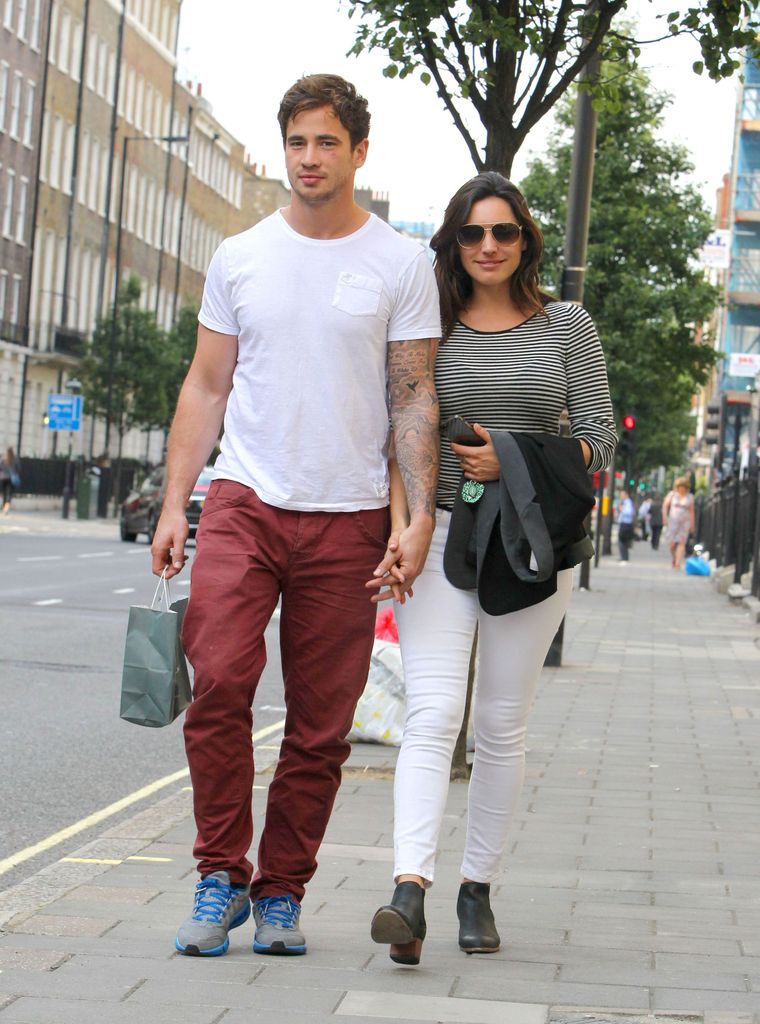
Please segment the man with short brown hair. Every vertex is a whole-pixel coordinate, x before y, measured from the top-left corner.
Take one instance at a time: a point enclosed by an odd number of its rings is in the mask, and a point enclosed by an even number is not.
[[[185,563],[185,501],[224,424],[224,437],[200,525],[183,640],[195,671],[194,700],[186,715],[185,740],[193,787],[200,875],[193,912],[178,931],[176,948],[189,955],[219,955],[228,949],[228,930],[246,921],[253,901],[256,924],[254,952],[291,955],[307,951],[299,925],[300,905],[331,811],[349,745],[345,738],[368,673],[375,615],[365,584],[384,555],[388,533],[388,414],[411,515],[410,527],[401,534],[398,591],[408,590],[424,564],[433,529],[438,443],[438,410],[432,375],[434,343],[440,332],[437,291],[424,250],[354,203],[354,174],[367,158],[369,113],[353,86],[335,75],[304,77],[288,91],[279,110],[292,203],[219,247],[209,267],[201,310],[196,354],[181,393],[169,441],[167,494],[153,544],[153,572],[175,575]],[[264,631],[278,601],[286,715],[281,753],[269,792],[254,878],[247,854],[252,838],[252,700],[265,660]]]

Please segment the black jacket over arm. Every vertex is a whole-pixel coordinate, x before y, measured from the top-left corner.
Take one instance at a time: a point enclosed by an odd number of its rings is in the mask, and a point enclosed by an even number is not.
[[[593,546],[582,523],[594,504],[593,490],[578,440],[540,433],[522,433],[503,430],[490,432],[502,471],[499,480],[486,483],[482,498],[472,505],[465,502],[459,490],[454,504],[444,555],[444,571],[450,583],[460,589],[477,590],[481,607],[490,615],[500,615],[539,603],[556,592],[558,570],[574,566],[593,554]]]

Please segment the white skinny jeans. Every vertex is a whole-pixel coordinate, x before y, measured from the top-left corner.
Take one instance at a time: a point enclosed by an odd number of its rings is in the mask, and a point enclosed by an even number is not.
[[[414,597],[396,608],[407,694],[407,718],[395,774],[394,877],[414,873],[432,885],[437,844],[448,791],[452,753],[463,718],[469,662],[476,622],[479,630],[477,679],[473,705],[475,752],[468,796],[468,821],[461,876],[476,882],[490,883],[498,872],[510,823],[524,780],[526,721],[535,687],[549,646],[570,602],[573,573],[570,569],[559,572],[557,593],[537,605],[500,616],[490,616],[480,608],[475,591],[463,591],[452,586],[444,576],[442,560],[451,513],[440,511],[425,569],[414,585]]]

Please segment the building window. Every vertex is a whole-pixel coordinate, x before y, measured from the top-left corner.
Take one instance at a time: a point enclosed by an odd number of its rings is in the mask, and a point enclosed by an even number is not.
[[[71,180],[73,161],[73,155],[75,131],[75,125],[69,124],[66,129],[65,150],[63,156],[62,179],[62,191],[66,194],[71,194]]]
[[[9,65],[4,61],[0,63],[0,133],[4,132],[5,128],[7,101],[9,74]]]
[[[29,37],[29,43],[32,49],[39,51],[40,39],[41,5],[42,0],[33,0],[31,25]]]
[[[145,82],[142,76],[138,73],[136,77],[135,104],[135,118],[134,122],[136,127],[142,131],[144,124],[144,104]]]
[[[15,172],[11,169],[7,170],[6,186],[4,196],[5,201],[3,210],[2,225],[2,234],[10,239],[13,225],[13,212],[15,185]]]
[[[90,174],[89,164],[90,154],[90,139],[89,132],[85,129],[82,133],[80,145],[80,150],[76,200],[82,205],[86,205],[87,182]]]
[[[69,74],[70,70],[71,25],[71,19],[68,11],[64,9],[61,16],[60,33],[58,39],[58,66],[63,73]]]
[[[81,59],[82,56],[81,49],[83,45],[83,28],[81,23],[77,21],[74,26],[72,39],[71,76],[73,80],[78,82],[80,77]]]
[[[164,46],[170,49],[173,49],[172,41],[168,38],[168,18],[169,14],[167,5],[164,3],[161,7],[160,39]]]
[[[18,4],[17,25],[17,35],[22,41],[26,41],[27,19],[27,10],[28,0],[19,0]]]
[[[105,213],[105,201],[107,189],[108,161],[108,146],[103,146],[100,151],[100,171],[98,189],[97,212],[103,217]]]
[[[15,72],[14,76],[11,100],[9,134],[14,138],[18,138],[23,82],[23,76],[21,72]]]
[[[13,0],[5,0],[5,7],[4,12],[3,27],[9,30],[12,30],[13,14]]]
[[[16,242],[21,245],[24,245],[26,241],[26,222],[27,210],[28,188],[28,179],[23,177],[19,181],[19,186],[16,211]]]
[[[31,147],[33,141],[34,111],[36,88],[34,81],[28,80],[27,85],[26,103],[25,107],[22,134],[22,141],[26,146]]]
[[[98,92],[104,98],[108,98],[106,93],[107,87],[108,59],[108,48],[105,41],[101,41],[99,47],[98,85]]]
[[[51,9],[50,32],[48,55],[50,63],[56,64],[55,53],[55,42],[58,38],[59,7],[56,0],[51,0]]]
[[[19,323],[20,301],[22,279],[20,275],[14,273],[11,294],[10,322],[17,325]]]
[[[135,125],[135,73],[132,67],[128,67],[126,77],[126,106],[125,115],[128,122]]]
[[[50,151],[49,170],[49,184],[55,189],[60,189],[60,174],[63,146],[63,121],[57,114],[54,118],[52,137],[52,143]]]
[[[112,99],[115,85],[116,57],[114,50],[108,50],[107,92],[107,98],[109,101]]]
[[[153,88],[150,82],[146,83],[144,103],[144,113],[143,122],[146,132],[150,132],[152,129],[153,107]]]
[[[89,50],[86,62],[86,85],[91,91],[96,91],[97,73],[98,47],[98,38],[96,33],[92,32],[90,37]]]
[[[93,138],[90,156],[89,183],[89,200],[88,205],[93,211],[97,211],[98,205],[98,188],[100,173],[100,147],[98,141]]]
[[[8,272],[5,270],[0,270],[0,321],[5,320],[5,310],[7,298],[7,294]]]

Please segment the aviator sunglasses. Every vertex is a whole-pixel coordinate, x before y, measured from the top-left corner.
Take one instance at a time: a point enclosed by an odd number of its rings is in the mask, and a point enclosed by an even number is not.
[[[511,222],[500,222],[488,225],[473,224],[466,224],[460,227],[456,234],[456,239],[461,248],[472,248],[482,243],[487,230],[491,232],[493,238],[498,244],[513,245],[519,240],[522,229],[521,225]]]

